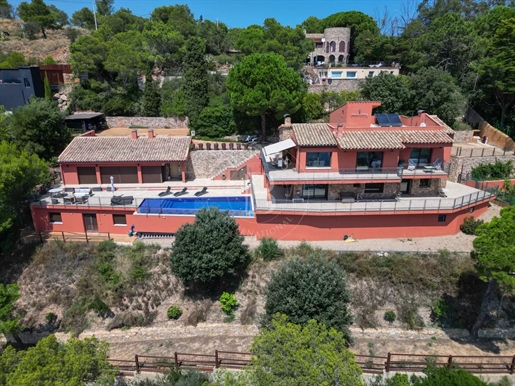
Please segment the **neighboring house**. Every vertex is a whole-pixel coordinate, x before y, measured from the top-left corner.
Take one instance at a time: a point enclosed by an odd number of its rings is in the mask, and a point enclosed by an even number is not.
[[[280,128],[281,141],[265,147],[259,153],[245,159],[241,150],[204,150],[195,151],[195,157],[189,157],[190,137],[155,137],[150,130],[147,137],[138,137],[136,131],[125,137],[97,137],[91,132],[75,138],[59,157],[63,185],[50,192],[68,191],[68,196],[56,198],[48,195],[30,205],[36,231],[127,233],[133,225],[139,235],[172,235],[185,223],[193,221],[196,211],[203,206],[216,206],[234,216],[244,236],[269,237],[285,240],[337,240],[352,235],[357,238],[401,238],[455,234],[466,216],[477,216],[484,212],[495,195],[446,180],[454,132],[436,117],[423,113],[410,117],[387,114],[372,114],[381,102],[350,102],[330,113],[330,123],[291,123],[289,116]],[[192,168],[207,174],[211,168],[215,177],[186,179],[186,167],[194,159],[199,162]],[[239,159],[224,170],[215,165],[216,155],[226,151],[228,158]],[[112,176],[116,192],[109,191]],[[72,187],[78,200],[70,199]],[[113,194],[122,197],[112,202]],[[185,188],[189,190],[182,195],[178,192]]]
[[[24,66],[17,69],[0,69],[0,105],[4,106],[6,110],[11,110],[17,107],[22,106],[28,103],[29,98],[34,96],[39,97],[44,97],[44,86],[43,81],[41,78],[39,67],[35,66]]]
[[[67,127],[75,131],[78,131],[84,133],[92,130],[99,131],[108,128],[105,115],[102,113],[91,112],[93,113],[75,113],[66,117],[65,119],[65,123]]]
[[[375,65],[372,67],[350,67],[340,68],[342,67],[334,68],[318,68],[315,70],[318,75],[318,81],[315,83],[322,84],[327,81],[345,79],[358,79],[362,80],[371,77],[378,76],[380,73],[385,72],[395,75],[399,75],[400,69],[394,64],[390,67],[386,67]]]
[[[314,48],[309,57],[311,66],[326,64],[347,64],[350,51],[350,41],[351,29],[341,27],[339,28],[326,28],[322,34],[307,33],[306,38],[312,41],[314,45]]]

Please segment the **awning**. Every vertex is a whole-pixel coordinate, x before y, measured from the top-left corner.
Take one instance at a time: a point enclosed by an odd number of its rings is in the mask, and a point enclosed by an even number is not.
[[[263,148],[264,154],[268,155],[280,152],[291,148],[296,147],[296,143],[291,139],[288,139],[283,141],[269,145]]]

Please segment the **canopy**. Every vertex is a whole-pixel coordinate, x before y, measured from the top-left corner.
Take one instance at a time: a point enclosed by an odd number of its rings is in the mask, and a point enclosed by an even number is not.
[[[268,155],[292,148],[296,146],[295,142],[291,139],[286,139],[288,140],[281,141],[267,146],[262,149],[264,151],[265,155]]]

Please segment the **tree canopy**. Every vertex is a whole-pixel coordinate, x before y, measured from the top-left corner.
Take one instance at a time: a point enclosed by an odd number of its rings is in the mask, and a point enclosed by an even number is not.
[[[264,329],[255,339],[251,349],[253,356],[253,364],[257,385],[276,385],[280,386],[313,385],[337,385],[356,386],[363,385],[360,368],[355,362],[354,356],[346,347],[346,341],[342,333],[314,320],[310,320],[303,326],[289,322],[285,315],[277,315],[272,321],[270,328]]]
[[[349,309],[350,293],[348,288],[346,274],[336,262],[310,257],[305,260],[298,258],[285,262],[273,274],[266,291],[265,314],[264,318],[265,324],[271,320],[276,313],[285,314],[292,323],[303,325],[314,319],[330,328],[334,328],[343,333],[346,340],[351,341],[350,332],[348,328],[352,322],[352,317]]]
[[[14,313],[14,303],[19,297],[19,288],[17,284],[0,284],[0,333],[17,337],[22,328],[18,318]]]
[[[67,22],[67,15],[64,19],[65,15],[53,5],[49,6],[42,0],[31,0],[30,4],[26,2],[21,2],[18,7],[18,13],[21,19],[26,22],[33,22],[37,24],[44,38],[46,38],[46,30],[51,29],[61,29]]]
[[[231,70],[227,79],[227,87],[230,93],[231,103],[234,108],[249,116],[259,116],[261,120],[262,141],[266,136],[266,114],[271,114],[278,118],[287,113],[292,114],[300,109],[302,98],[305,93],[305,87],[299,75],[291,68],[287,67],[286,63],[280,55],[274,54],[253,54],[246,57]]]
[[[192,224],[183,224],[176,233],[175,243],[171,256],[172,271],[184,281],[206,287],[221,283],[226,279],[233,279],[248,264],[248,247],[242,243],[244,239],[240,234],[235,219],[225,212],[221,212],[218,208],[213,207],[208,209],[204,208],[198,211]]]

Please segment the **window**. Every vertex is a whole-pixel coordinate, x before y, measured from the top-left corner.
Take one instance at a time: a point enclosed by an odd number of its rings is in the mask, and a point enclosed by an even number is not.
[[[472,214],[474,212],[475,208],[476,207],[472,207],[469,209],[469,213]]]
[[[421,179],[420,182],[419,186],[422,187],[430,187],[431,185],[431,180],[429,179]]]
[[[369,71],[368,77],[370,77],[370,78],[374,76],[374,71]]]
[[[50,223],[62,223],[62,220],[61,213],[54,212],[50,212],[49,215]]]
[[[331,78],[342,78],[342,71],[333,71],[331,74]]]
[[[384,184],[382,183],[366,183],[364,193],[383,193],[384,189]]]
[[[315,185],[303,185],[303,188],[302,195],[304,199],[326,199],[327,195],[327,185],[317,184]]]
[[[438,215],[438,222],[445,222],[446,220],[446,215]]]
[[[28,78],[24,78],[24,83],[25,87],[31,87],[31,86],[30,82]]]
[[[361,186],[361,184],[357,183],[356,183],[352,185],[354,186],[352,187],[360,188]]]
[[[357,72],[355,71],[347,71],[346,73],[346,77],[349,78],[356,78],[356,76]]]
[[[125,214],[113,214],[113,221],[114,225],[127,225],[126,216]]]
[[[331,152],[308,152],[306,155],[306,167],[330,167],[331,165]]]
[[[411,149],[410,154],[410,160],[413,160],[419,167],[424,166],[430,163],[431,157],[431,149],[429,148],[423,148],[421,149]]]
[[[368,170],[371,168],[376,169],[380,169],[382,165],[383,152],[357,152],[357,159],[356,163],[357,167],[357,170]]]

